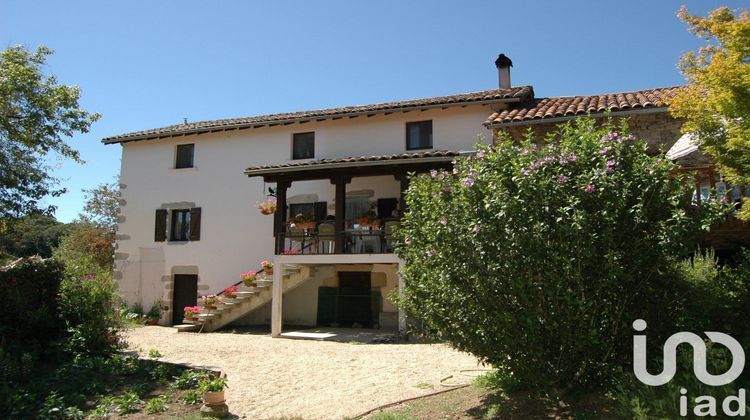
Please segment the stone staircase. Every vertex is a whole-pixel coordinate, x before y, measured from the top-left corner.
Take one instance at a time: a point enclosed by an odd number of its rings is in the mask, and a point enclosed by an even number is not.
[[[272,301],[272,294],[273,276],[262,273],[257,276],[256,287],[240,285],[235,299],[223,298],[216,308],[208,310],[203,308],[196,321],[183,320],[183,324],[174,326],[180,332],[212,332],[246,315],[256,309]],[[287,293],[306,281],[314,274],[315,267],[310,266],[285,264],[282,274],[283,293]]]

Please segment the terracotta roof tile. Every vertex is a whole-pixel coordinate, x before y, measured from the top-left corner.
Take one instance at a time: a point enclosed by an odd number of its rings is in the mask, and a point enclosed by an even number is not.
[[[581,115],[588,113],[615,112],[635,109],[665,107],[676,94],[680,87],[667,87],[631,92],[615,93],[585,96],[538,98],[525,101],[521,103],[511,104],[508,109],[493,113],[485,123],[486,126],[497,126],[510,123],[551,118]]]
[[[533,97],[533,90],[531,86],[520,86],[507,89],[496,89],[445,96],[400,101],[297,112],[265,115],[251,117],[214,120],[175,125],[123,134],[104,138],[102,142],[106,144],[153,139],[188,134],[193,134],[269,125],[287,124],[297,122],[326,119],[365,114],[371,115],[402,110],[457,105],[480,102],[502,102],[522,100]]]

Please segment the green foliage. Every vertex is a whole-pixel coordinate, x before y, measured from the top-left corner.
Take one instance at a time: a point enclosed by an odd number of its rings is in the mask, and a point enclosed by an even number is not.
[[[405,263],[402,270],[406,286],[399,304],[414,317],[424,322],[429,332],[461,350],[468,351],[528,386],[556,387],[564,391],[609,381],[630,357],[631,322],[639,317],[648,320],[650,333],[657,333],[670,322],[664,315],[676,301],[673,288],[673,258],[687,253],[696,235],[720,215],[717,207],[710,202],[699,208],[689,206],[690,188],[684,179],[669,174],[675,167],[663,158],[647,154],[645,144],[630,137],[626,126],[598,125],[586,118],[562,125],[547,139],[548,144],[535,148],[530,134],[520,145],[502,134],[495,147],[480,146],[475,158],[458,159],[453,173],[438,172],[413,177],[406,198],[409,208],[397,233],[399,240],[396,251]]]
[[[148,352],[148,357],[150,358],[157,359],[162,357],[163,355],[157,350],[159,349],[151,348]]]
[[[179,389],[183,390],[188,389],[197,388],[202,378],[207,377],[207,372],[203,371],[193,370],[185,370],[175,381],[175,386]]]
[[[0,296],[3,296],[3,302],[0,308],[0,367],[5,378],[23,376],[51,346],[54,341],[62,337],[64,329],[58,314],[57,296],[63,274],[63,266],[54,259],[26,258],[0,270]]]
[[[126,392],[120,397],[115,399],[114,402],[117,407],[117,411],[121,414],[125,414],[137,411],[143,403],[136,392],[131,390]]]
[[[689,52],[682,56],[680,63],[681,70],[689,83],[673,100],[670,109],[674,116],[687,119],[682,131],[696,133],[704,150],[713,157],[723,175],[734,185],[750,185],[750,14],[746,9],[736,14],[726,7],[721,7],[710,12],[706,18],[690,15],[684,5],[677,15],[689,25],[689,30],[705,41],[706,45],[696,52]],[[742,218],[750,221],[750,201],[742,209]]]
[[[44,164],[46,155],[51,152],[81,162],[78,153],[63,141],[63,137],[71,137],[76,133],[86,133],[93,122],[101,117],[97,114],[90,114],[79,106],[80,91],[76,86],[59,85],[55,77],[44,74],[43,68],[52,50],[41,46],[33,53],[19,45],[0,52],[0,169],[0,217],[22,215],[38,209],[40,200],[48,195],[59,196],[64,190],[55,189],[56,179],[49,174],[49,168]],[[49,207],[45,211],[52,211],[55,207]]]
[[[198,385],[198,389],[200,393],[211,392],[216,392],[221,391],[228,386],[227,382],[226,377],[219,377],[213,378],[210,376],[204,376],[200,381]]]
[[[69,234],[62,239],[59,245],[54,251],[55,257],[66,262],[71,262],[75,264],[81,261],[89,261],[96,264],[97,267],[102,270],[111,270],[114,262],[114,234],[96,225],[76,223],[69,226]]]
[[[155,414],[167,411],[169,407],[167,403],[167,398],[164,396],[158,396],[148,401],[145,408],[145,412],[148,414]]]
[[[184,395],[180,397],[180,399],[184,404],[189,405],[194,405],[199,404],[202,402],[202,398],[200,394],[195,390],[188,390]]]
[[[119,348],[122,344],[119,335],[122,325],[119,314],[120,301],[111,269],[103,269],[90,258],[84,257],[78,260],[68,261],[63,281],[61,285],[59,298],[60,314],[66,325],[69,336],[67,344],[69,351],[73,354],[107,354]]]
[[[103,183],[94,188],[88,190],[84,190],[86,197],[86,202],[84,206],[83,211],[79,218],[81,223],[96,226],[113,235],[116,230],[119,211],[119,201],[120,197],[119,184],[115,183]]]
[[[27,257],[38,255],[44,258],[52,256],[53,249],[58,246],[63,237],[69,233],[70,229],[68,225],[59,222],[52,216],[39,213],[33,213],[17,219],[7,218],[3,222],[4,229],[0,229],[0,249],[7,254],[19,257]]]

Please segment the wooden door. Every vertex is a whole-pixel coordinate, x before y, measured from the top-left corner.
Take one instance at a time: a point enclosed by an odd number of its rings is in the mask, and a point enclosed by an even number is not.
[[[183,323],[184,311],[184,306],[195,306],[197,303],[197,288],[198,276],[191,274],[176,274],[174,277],[174,284],[172,306],[173,304],[173,312],[172,325],[178,325]]]

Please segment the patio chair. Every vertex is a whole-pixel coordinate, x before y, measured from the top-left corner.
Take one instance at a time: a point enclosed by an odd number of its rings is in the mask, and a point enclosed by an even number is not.
[[[330,223],[321,223],[318,227],[318,252],[321,253],[329,254],[333,253],[334,249],[335,241],[335,226]]]
[[[306,239],[306,234],[305,230],[290,225],[288,228],[287,237],[290,242],[290,248],[294,250],[295,243],[299,243],[299,250],[304,252],[305,241]]]
[[[386,248],[385,246],[387,252],[391,252],[393,244],[395,238],[394,238],[393,234],[400,224],[400,221],[387,221],[384,226],[384,238],[386,242]]]

